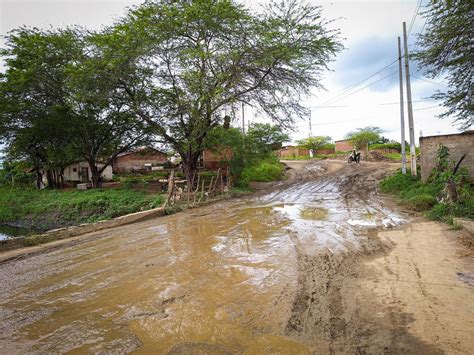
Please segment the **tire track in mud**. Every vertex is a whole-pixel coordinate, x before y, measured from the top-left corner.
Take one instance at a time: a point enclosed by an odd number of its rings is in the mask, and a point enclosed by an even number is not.
[[[373,255],[388,251],[391,246],[383,244],[377,236],[380,226],[373,228],[360,228],[345,226],[337,231],[343,239],[345,234],[349,234],[356,238],[358,245],[334,252],[329,247],[313,253],[306,248],[297,231],[287,230],[293,244],[297,257],[298,282],[290,317],[285,328],[285,334],[311,345],[320,352],[337,353],[341,352],[362,354],[367,353],[439,353],[438,349],[422,342],[407,333],[407,326],[411,320],[409,315],[403,314],[396,305],[389,305],[384,319],[377,319],[377,314],[364,314],[364,305],[350,299],[346,279],[358,272],[359,257]],[[378,181],[390,172],[377,166],[353,166],[344,167],[323,186],[333,183],[339,188],[339,195],[349,219],[362,210],[375,215],[380,222],[391,213],[378,194]],[[368,301],[376,299],[369,291],[363,291]]]

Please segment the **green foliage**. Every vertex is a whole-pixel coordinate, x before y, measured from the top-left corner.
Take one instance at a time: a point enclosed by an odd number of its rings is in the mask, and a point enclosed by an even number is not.
[[[268,160],[263,160],[251,166],[244,169],[242,173],[241,186],[247,186],[250,181],[264,182],[268,182],[277,180],[281,180],[284,170],[284,166],[276,160],[272,159],[266,159]]]
[[[412,177],[408,170],[407,175],[403,175],[400,171],[393,175],[384,179],[380,185],[382,191],[396,195],[404,205],[418,211],[426,211],[429,218],[446,222],[452,224],[453,217],[460,217],[474,219],[474,188],[465,182],[468,181],[468,175],[466,170],[462,170],[453,177],[458,186],[458,194],[459,198],[458,202],[449,204],[445,203],[439,203],[437,198],[443,189],[448,176],[445,174],[440,174],[437,179],[433,179],[427,183],[422,183],[418,177]]]
[[[206,138],[205,144],[206,148],[217,151],[223,147],[230,147],[232,150],[232,159],[227,162],[230,167],[234,182],[238,185],[245,186],[256,177],[260,181],[272,181],[282,176],[274,172],[279,169],[280,165],[277,160],[272,154],[273,147],[289,138],[283,131],[281,127],[264,124],[256,124],[252,126],[247,135],[243,135],[239,129],[233,128],[224,129],[221,125],[211,130]],[[270,175],[266,178],[263,176],[266,172]]]
[[[291,140],[287,133],[286,134],[281,126],[276,125],[257,123],[253,123],[250,127],[245,137],[248,148],[253,154],[260,155],[266,155],[277,149],[281,148],[283,142]]]
[[[320,86],[320,73],[327,68],[327,64],[341,48],[337,33],[326,29],[328,23],[322,18],[320,9],[295,0],[270,2],[260,13],[256,13],[234,1],[148,1],[130,11],[126,18],[115,26],[110,34],[117,46],[114,50],[114,55],[128,58],[130,51],[138,56],[131,61],[135,66],[130,76],[122,76],[124,91],[139,111],[140,116],[161,140],[169,144],[183,159],[183,166],[188,178],[193,176],[208,133],[223,122],[227,112],[239,110],[242,101],[258,108],[267,116],[282,126],[289,126],[294,120],[304,114],[304,109],[301,105],[301,95],[309,94],[311,86]]]
[[[426,19],[426,30],[418,38],[417,44],[420,49],[415,54],[415,58],[426,75],[432,78],[441,77],[447,77],[449,85],[448,89],[436,92],[431,98],[442,100],[447,111],[440,115],[441,118],[454,118],[454,122],[466,130],[472,123],[472,118],[474,107],[472,96],[473,71],[472,66],[472,27],[474,8],[474,1],[454,0],[448,1],[430,0],[423,15]]]
[[[46,190],[37,190],[30,188],[18,188],[5,186],[0,188],[0,223],[19,220],[30,220],[39,228],[49,228],[65,224],[70,225],[113,218],[122,215],[160,206],[164,200],[163,195],[147,194],[143,192],[125,189],[98,189],[83,191],[74,190],[70,191]]]
[[[367,149],[369,144],[379,141],[381,137],[382,130],[378,127],[366,127],[364,128],[359,128],[355,131],[348,133],[345,138],[352,141],[357,149],[359,150],[363,149]]]
[[[298,145],[311,150],[315,151],[321,149],[330,149],[335,146],[331,143],[331,137],[327,136],[314,136],[316,137],[311,137],[301,140],[297,141]]]
[[[394,142],[381,143],[371,144],[370,147],[371,150],[378,149],[393,149],[399,151],[397,152],[401,152],[401,144],[398,142],[392,141]]]
[[[386,178],[380,183],[381,191],[387,193],[397,194],[404,190],[408,187],[418,183],[419,178],[413,176],[407,172],[407,174],[403,174],[399,172],[395,174]]]

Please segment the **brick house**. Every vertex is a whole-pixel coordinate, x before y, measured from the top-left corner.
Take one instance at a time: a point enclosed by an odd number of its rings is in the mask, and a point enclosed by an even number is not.
[[[293,158],[297,156],[309,156],[309,151],[308,149],[295,146],[285,146],[278,150],[277,152],[277,156],[281,157],[279,158],[291,157]]]
[[[218,170],[219,168],[223,168],[227,167],[227,163],[232,159],[233,155],[232,149],[229,147],[225,147],[217,147],[213,150],[207,149],[202,152],[201,161],[201,165],[204,169],[211,170]]]
[[[117,156],[113,163],[113,173],[126,173],[136,171],[144,171],[149,170],[153,167],[161,165],[165,163],[168,159],[167,154],[154,148],[149,147],[145,148],[141,148],[131,151],[122,153]]]
[[[340,141],[335,141],[335,150],[338,151],[350,151],[354,149],[354,146],[351,140],[338,140]]]
[[[442,144],[448,148],[450,156],[448,160],[457,162],[465,153],[466,155],[460,167],[466,167],[468,170],[470,175],[471,181],[474,181],[474,130],[470,130],[459,134],[454,134],[434,136],[420,137],[419,141],[420,147],[420,155],[421,177],[422,181],[426,182],[437,163],[437,151],[440,145]]]

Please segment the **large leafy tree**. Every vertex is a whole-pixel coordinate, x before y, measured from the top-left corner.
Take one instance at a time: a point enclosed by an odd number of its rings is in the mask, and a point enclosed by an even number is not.
[[[315,152],[320,149],[331,144],[332,139],[328,136],[313,136],[315,137],[311,137],[297,141],[297,144],[307,149],[313,150]]]
[[[142,144],[146,131],[143,123],[136,119],[136,112],[128,105],[129,97],[120,87],[119,74],[127,73],[127,66],[122,62],[113,60],[107,41],[107,34],[92,34],[76,29],[42,31],[38,29],[20,28],[9,35],[7,39],[7,49],[1,51],[6,60],[7,69],[0,82],[0,135],[7,144],[7,151],[12,159],[27,159],[37,173],[39,186],[42,172],[46,172],[49,187],[61,187],[63,169],[74,161],[85,160],[89,163],[93,187],[101,186],[100,175],[119,153],[135,145]]]
[[[382,129],[378,127],[373,127],[369,126],[364,128],[359,128],[355,131],[348,133],[345,138],[352,141],[356,149],[360,150],[361,149],[366,149],[368,153],[369,144],[373,144],[380,141],[381,137]]]
[[[193,184],[199,157],[203,149],[207,133],[222,122],[226,112],[230,112],[243,102],[255,107],[282,126],[289,126],[295,118],[304,114],[304,108],[299,104],[301,96],[309,93],[310,87],[320,87],[320,76],[327,64],[341,48],[337,40],[337,33],[327,30],[319,9],[296,0],[271,2],[261,14],[254,14],[232,0],[197,0],[193,1],[149,1],[131,11],[128,16],[110,32],[116,46],[115,53],[123,53],[124,57],[132,57],[136,67],[122,77],[123,88],[129,96],[135,110],[145,122],[152,126],[162,142],[169,144],[181,155],[189,188]]]
[[[283,142],[287,142],[291,139],[281,126],[276,125],[272,125],[268,123],[253,123],[250,127],[246,135],[246,139],[249,145],[249,148],[256,152],[260,154],[266,154],[270,153],[274,150],[281,148]]]
[[[426,75],[433,78],[446,75],[450,86],[446,91],[440,91],[433,95],[433,98],[443,100],[443,104],[448,110],[439,116],[444,117],[454,117],[454,121],[462,128],[467,128],[472,124],[474,107],[472,100],[473,88],[473,31],[474,1],[450,0],[446,1],[430,0],[424,15],[426,19],[426,29],[423,34],[419,36],[417,44],[421,48],[414,55]]]
[[[59,187],[61,183],[62,172],[65,166],[75,158],[71,152],[71,135],[69,130],[71,117],[66,107],[63,89],[67,80],[67,76],[62,69],[77,55],[77,36],[73,30],[69,30],[58,32],[24,28],[20,28],[9,35],[6,48],[0,54],[5,57],[7,68],[6,72],[0,76],[0,136],[5,144],[8,158],[27,161],[36,173],[36,183],[39,188],[45,172],[50,187]]]

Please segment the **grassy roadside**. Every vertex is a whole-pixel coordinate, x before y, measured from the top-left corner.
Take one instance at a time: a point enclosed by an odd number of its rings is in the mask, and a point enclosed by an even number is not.
[[[400,202],[406,207],[416,211],[425,212],[426,216],[431,219],[441,221],[449,224],[453,224],[453,217],[459,217],[474,220],[474,187],[466,183],[458,185],[458,192],[459,200],[455,203],[445,203],[439,202],[439,196],[441,195],[445,185],[443,180],[437,180],[427,183],[422,183],[419,177],[412,177],[409,172],[404,176],[400,171],[395,174],[383,180],[380,185],[382,192],[389,193],[397,196]]]
[[[74,190],[59,191],[55,190],[39,190],[23,187],[1,186],[0,191],[0,224],[10,222],[39,230],[44,230],[58,227],[74,225],[108,219],[135,212],[160,206],[164,200],[163,195],[147,193],[130,189],[102,189],[82,191]]]

